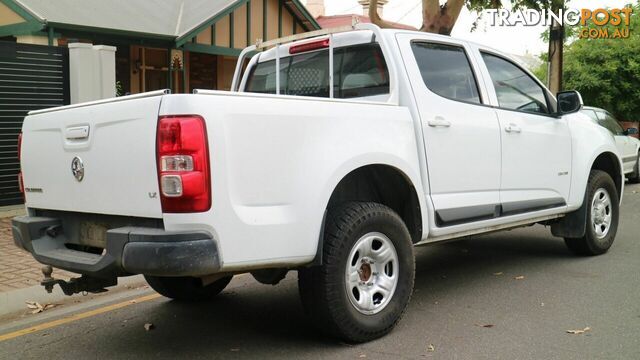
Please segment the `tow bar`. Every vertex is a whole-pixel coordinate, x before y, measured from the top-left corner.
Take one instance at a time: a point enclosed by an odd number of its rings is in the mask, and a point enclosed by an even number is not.
[[[45,288],[48,293],[52,293],[54,286],[58,284],[65,295],[70,296],[79,293],[100,293],[108,291],[106,287],[117,285],[117,278],[101,278],[91,277],[84,275],[78,278],[72,278],[68,281],[53,278],[52,276],[53,268],[49,265],[48,265],[41,268],[44,278],[41,282],[41,285]]]

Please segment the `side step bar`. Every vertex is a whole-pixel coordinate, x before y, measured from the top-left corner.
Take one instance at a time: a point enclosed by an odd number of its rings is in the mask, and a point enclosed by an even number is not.
[[[448,240],[471,236],[474,235],[489,233],[498,231],[523,227],[546,221],[564,217],[565,214],[556,214],[552,215],[544,216],[532,219],[529,219],[507,224],[490,226],[478,229],[470,230],[426,239],[415,244],[415,246],[426,245]]]

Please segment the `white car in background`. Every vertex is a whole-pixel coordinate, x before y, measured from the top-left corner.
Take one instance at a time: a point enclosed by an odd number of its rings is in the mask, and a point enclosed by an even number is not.
[[[610,131],[614,137],[615,141],[623,162],[623,172],[631,182],[640,183],[640,140],[630,136],[639,132],[637,128],[624,129],[617,120],[607,111],[603,109],[594,107],[583,107],[581,112],[589,116],[592,120]]]

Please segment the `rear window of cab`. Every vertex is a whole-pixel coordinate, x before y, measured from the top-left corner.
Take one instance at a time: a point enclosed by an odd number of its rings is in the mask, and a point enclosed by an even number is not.
[[[389,94],[389,74],[383,55],[378,44],[365,44],[339,48],[334,48],[334,98],[355,98]],[[329,54],[328,49],[321,50],[280,58],[280,94],[299,96],[322,97],[329,97]],[[258,64],[251,70],[245,91],[257,93],[276,94],[276,67],[275,60],[269,60]]]

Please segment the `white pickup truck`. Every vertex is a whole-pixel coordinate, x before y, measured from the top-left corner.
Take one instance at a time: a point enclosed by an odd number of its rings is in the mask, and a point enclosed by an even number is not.
[[[250,272],[262,283],[277,284],[289,270],[297,270],[301,299],[314,325],[352,343],[370,340],[388,333],[400,319],[410,299],[414,282],[414,247],[487,232],[544,223],[576,253],[586,255],[604,254],[615,240],[624,181],[620,157],[610,132],[581,116],[582,100],[577,92],[563,92],[554,97],[537,79],[508,57],[490,48],[448,37],[401,30],[382,30],[370,24],[357,24],[354,31],[326,31],[295,41],[286,38],[246,49],[242,54],[231,92],[198,90],[193,94],[168,94],[162,91],[32,112],[24,121],[20,154],[27,215],[13,219],[14,242],[44,264],[82,274],[69,282],[51,278],[51,267],[45,267],[43,284],[49,290],[58,283],[66,293],[101,290],[116,283],[118,277],[143,273],[151,287],[167,297],[182,300],[207,299],[221,292],[235,274]],[[241,65],[247,53],[252,56],[244,73]]]

